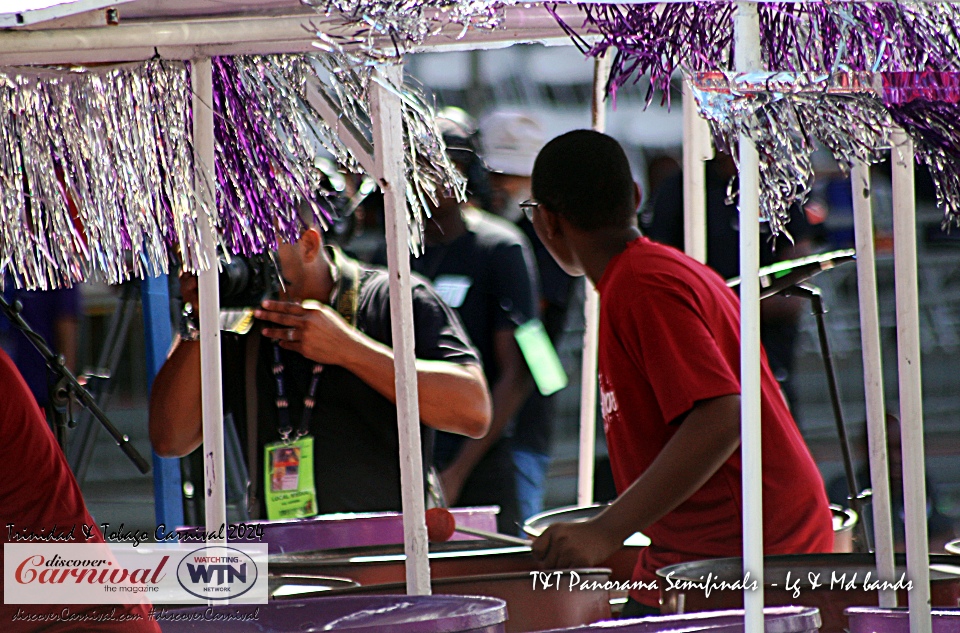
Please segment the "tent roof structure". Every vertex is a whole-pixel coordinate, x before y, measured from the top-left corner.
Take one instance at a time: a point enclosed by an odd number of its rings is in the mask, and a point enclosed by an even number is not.
[[[94,13],[103,11],[104,0],[77,0],[58,6],[59,15],[50,14],[45,22],[36,21],[27,28],[12,28],[0,33],[0,65],[109,63],[149,59],[157,54],[167,59],[187,59],[201,56],[298,53],[314,51],[317,29],[331,36],[351,36],[357,27],[346,24],[341,16],[325,15],[295,0],[131,0],[125,3],[112,2],[118,11],[119,24],[75,27],[58,17],[89,12],[89,7],[101,5]],[[567,35],[543,6],[538,3],[506,7],[501,27],[494,29],[463,29],[462,25],[441,21],[442,26],[416,50],[443,51],[502,47],[521,42],[540,42],[550,44],[570,44]],[[576,21],[579,9],[572,4],[558,7],[559,13]],[[0,26],[10,23],[13,13],[0,13]],[[384,40],[382,44],[388,48],[391,42]]]

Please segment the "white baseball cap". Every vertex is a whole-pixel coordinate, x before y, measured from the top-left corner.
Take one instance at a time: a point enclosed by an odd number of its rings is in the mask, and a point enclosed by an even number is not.
[[[483,118],[480,122],[479,129],[484,150],[483,159],[491,171],[511,175],[528,177],[532,175],[533,166],[538,153],[545,143],[545,132],[538,120],[526,113],[511,111],[497,111]]]

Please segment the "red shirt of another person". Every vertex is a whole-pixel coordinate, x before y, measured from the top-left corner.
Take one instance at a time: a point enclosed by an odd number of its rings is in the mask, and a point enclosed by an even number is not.
[[[48,533],[56,527],[56,534],[68,533],[75,526],[73,542],[104,542],[102,535],[85,506],[78,485],[35,400],[22,377],[7,354],[0,349],[0,465],[0,529],[3,543],[15,542],[9,534]],[[0,626],[5,633],[34,632],[100,631],[115,633],[160,633],[159,625],[148,615],[148,605],[68,605],[60,604],[18,605],[4,603],[0,604]],[[80,527],[84,525],[93,526],[93,538],[87,541]],[[47,588],[53,598],[57,588]],[[0,549],[0,568],[3,561],[3,553]],[[120,623],[121,616],[132,620]]]
[[[598,286],[601,298],[599,357],[601,402],[608,449],[617,490],[620,494],[646,470],[675,432],[683,417],[698,401],[740,393],[740,318],[738,297],[714,271],[674,249],[640,237],[610,261]],[[832,551],[832,520],[822,479],[781,394],[764,355],[762,359],[762,439],[764,554],[811,553]],[[649,584],[661,567],[690,560],[742,555],[742,511],[741,456],[739,448],[697,492],[643,532],[653,543],[642,551],[632,579]],[[648,606],[658,606],[657,591],[631,591],[631,596]]]

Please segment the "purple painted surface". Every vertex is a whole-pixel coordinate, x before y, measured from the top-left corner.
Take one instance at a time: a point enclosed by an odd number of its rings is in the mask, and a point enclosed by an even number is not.
[[[663,615],[613,621],[607,621],[584,626],[546,631],[541,633],[584,633],[612,631],[618,633],[656,633],[669,631],[680,632],[738,633],[743,631],[743,609],[736,610],[708,611],[680,614]],[[811,633],[819,630],[821,622],[818,609],[811,607],[780,606],[764,608],[766,633]]]
[[[227,606],[210,608],[203,606],[165,611],[170,620],[161,621],[163,633],[184,633],[189,632],[212,633],[229,629],[230,633],[291,633],[305,631],[348,631],[354,633],[503,633],[507,616],[505,601],[494,598],[455,596],[334,596],[272,602],[266,605]],[[255,612],[257,619],[225,619],[230,615],[240,613],[249,615]]]
[[[321,515],[312,518],[277,521],[246,521],[247,526],[263,526],[263,541],[267,542],[269,555],[320,550],[396,544],[403,543],[402,514],[394,512],[378,513],[352,513]],[[450,508],[458,525],[493,532],[497,531],[496,519],[497,507]],[[450,540],[472,540],[477,538],[456,533]],[[196,528],[180,528],[178,532],[191,531]]]
[[[853,607],[844,610],[848,617],[850,633],[909,633],[909,612],[907,608]],[[960,609],[932,609],[932,633],[960,633]]]

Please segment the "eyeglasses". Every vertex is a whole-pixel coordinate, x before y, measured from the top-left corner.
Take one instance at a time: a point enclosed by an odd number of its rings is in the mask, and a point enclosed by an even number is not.
[[[535,209],[541,205],[541,203],[534,199],[529,199],[519,203],[519,205],[527,219],[531,222],[533,222],[533,214]]]

